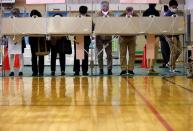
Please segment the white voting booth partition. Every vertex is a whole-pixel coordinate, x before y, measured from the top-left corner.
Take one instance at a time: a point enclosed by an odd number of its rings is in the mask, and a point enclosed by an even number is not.
[[[96,22],[95,27],[95,34],[100,35],[98,34],[109,35],[134,35],[153,34],[158,35],[162,34],[167,35],[177,35],[184,34],[185,32],[185,24],[184,17],[142,17],[122,18],[118,17],[105,18],[97,17],[95,21]]]
[[[81,17],[83,18],[75,17],[50,17],[52,18],[47,18],[48,23],[47,26],[47,33],[51,35],[88,35],[92,34],[92,18],[90,17]]]
[[[8,17],[10,18],[2,18],[2,34],[5,35],[14,35],[33,36],[39,36],[52,35],[50,36],[57,35],[88,35],[92,34],[92,18],[90,17],[78,18],[80,17],[35,17],[37,18],[26,17],[22,18],[22,17],[17,18],[13,17]],[[27,65],[31,65],[30,56],[32,55],[29,53],[27,53],[31,50],[27,49],[25,49],[29,51],[28,52],[25,52],[26,57],[26,61],[25,61]],[[50,65],[50,56],[46,56],[45,63],[46,65]],[[69,56],[67,59],[71,58],[71,59],[73,58]],[[70,65],[71,63],[71,61],[73,60],[70,60]]]
[[[114,17],[108,18],[96,17],[95,20],[95,34],[98,35],[134,35],[153,34],[160,35],[158,34],[173,35],[177,35],[184,34],[185,32],[185,24],[184,17],[146,17],[126,18]],[[56,17],[58,18],[53,17],[51,18],[2,18],[2,29],[1,33],[4,35],[48,35],[46,34],[55,35],[91,35],[92,33],[92,18],[87,17],[83,18],[71,17]]]
[[[5,35],[48,35],[46,34],[55,35],[76,35],[80,34],[84,35],[88,34],[92,34],[92,18],[87,18],[67,17],[63,17],[59,18],[57,17],[55,18],[2,18],[2,34]]]
[[[115,17],[107,18],[97,17],[93,19],[95,24],[95,28],[94,33],[97,35],[137,35],[154,34],[158,35],[162,34],[167,35],[180,35],[185,33],[185,22],[184,17],[137,17],[127,18]],[[81,18],[75,17],[51,17],[49,18],[44,17],[40,18],[2,18],[2,34],[5,35],[91,35],[92,33],[92,18],[86,17]]]
[[[163,35],[167,36],[168,35],[184,35],[185,33],[185,18],[183,17],[176,16],[174,17],[133,17],[129,18],[113,17],[106,18],[96,17],[94,21],[95,21],[95,34],[98,35],[122,35],[120,36],[145,35],[151,34],[158,35]]]
[[[46,33],[46,19],[44,18],[34,18],[28,17],[30,18],[24,17],[26,18],[20,18],[11,17],[7,18],[2,18],[2,34],[5,35],[45,35]]]

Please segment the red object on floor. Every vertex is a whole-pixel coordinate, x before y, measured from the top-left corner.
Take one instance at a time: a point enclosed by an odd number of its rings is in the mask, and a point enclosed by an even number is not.
[[[3,60],[2,64],[3,62],[3,67],[5,71],[9,71],[10,69],[9,62],[8,49],[9,48],[5,48],[4,51],[4,56]]]
[[[9,57],[8,52],[8,48],[5,48],[4,51],[3,65],[5,71],[10,71]],[[20,67],[20,62],[19,55],[15,55],[14,62],[14,68],[19,69]]]
[[[20,67],[20,62],[19,55],[17,54],[15,55],[14,64],[14,68],[19,69]]]
[[[144,52],[142,61],[141,68],[149,68],[147,67],[147,63],[146,50],[146,43],[144,47]]]

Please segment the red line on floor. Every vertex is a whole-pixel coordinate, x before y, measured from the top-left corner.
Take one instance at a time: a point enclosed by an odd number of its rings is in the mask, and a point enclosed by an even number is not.
[[[139,97],[143,100],[146,105],[156,117],[160,122],[167,130],[168,131],[174,131],[174,130],[171,126],[161,115],[156,109],[148,100],[149,99],[147,99],[136,89],[132,83],[130,83],[129,79],[125,78],[125,79],[128,83],[130,86],[131,87],[133,88]]]

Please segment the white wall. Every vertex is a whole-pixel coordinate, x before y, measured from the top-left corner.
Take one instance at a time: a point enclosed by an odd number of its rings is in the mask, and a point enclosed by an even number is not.
[[[187,9],[191,9],[192,19],[192,23],[193,21],[193,0],[186,0],[185,8]]]
[[[193,0],[186,0],[185,8],[188,9],[192,10],[191,11],[192,19],[192,27],[191,25],[192,29],[192,34],[191,37],[193,42]]]
[[[186,9],[193,9],[193,0],[186,0],[186,1],[185,5]]]

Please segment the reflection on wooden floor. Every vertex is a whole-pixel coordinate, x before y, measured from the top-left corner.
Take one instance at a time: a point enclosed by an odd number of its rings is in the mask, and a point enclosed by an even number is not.
[[[181,131],[193,131],[193,80],[182,77],[176,77],[164,79],[160,77],[138,77],[130,78],[115,76],[110,77],[44,77],[46,78],[30,77],[0,78],[0,131],[51,131],[130,131],[161,131],[166,130],[170,131],[174,130]]]

